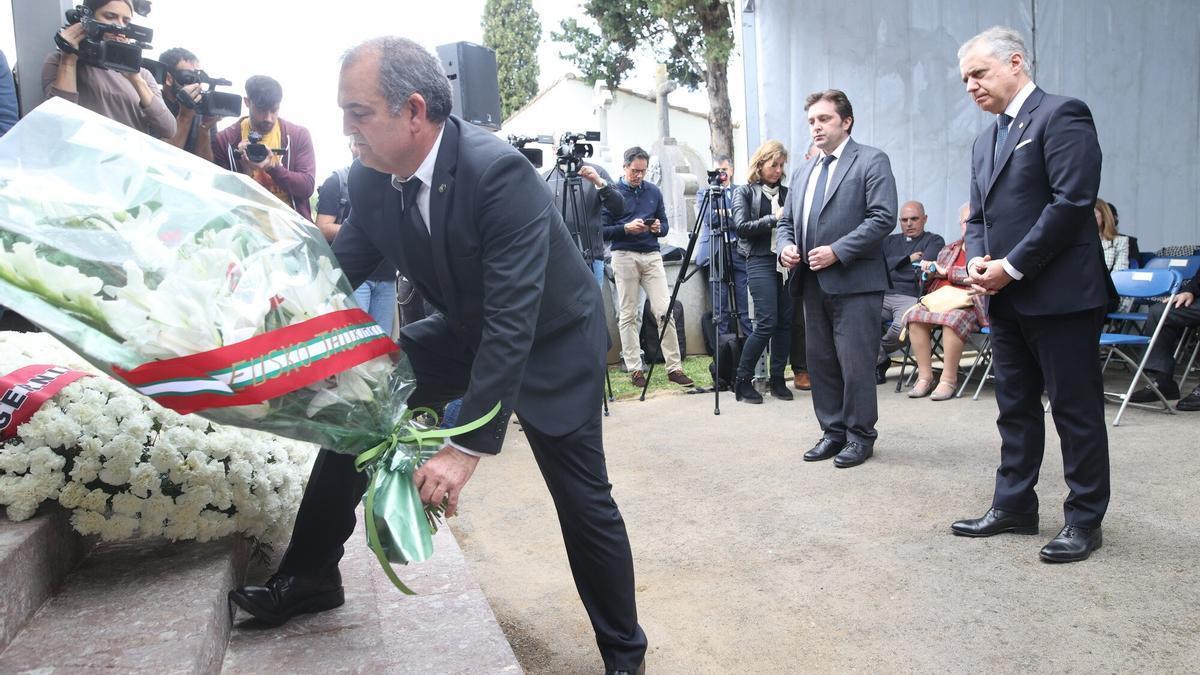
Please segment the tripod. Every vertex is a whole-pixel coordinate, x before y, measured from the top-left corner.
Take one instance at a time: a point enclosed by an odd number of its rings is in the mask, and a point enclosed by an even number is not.
[[[565,224],[574,223],[575,227],[571,233],[590,272],[594,269],[593,264],[595,260],[593,247],[595,243],[594,234],[583,219],[581,210],[582,180],[578,172],[582,161],[573,156],[559,158],[555,169],[548,173],[545,179],[548,183],[555,175],[555,171],[561,171],[563,175],[563,189],[560,201],[560,214]],[[602,392],[602,404],[604,416],[610,416],[608,403],[613,400],[612,386],[606,362],[605,367],[605,380],[606,390]],[[572,214],[573,220],[567,218],[568,213]]]
[[[698,267],[689,274],[688,270],[699,233],[711,209],[718,216],[710,222],[709,241],[709,291],[714,309],[712,320],[714,327],[714,358],[713,371],[714,415],[720,415],[719,394],[721,316],[717,309],[720,305],[718,298],[723,283],[736,337],[740,344],[743,338],[732,263],[734,225],[730,221],[728,200],[718,177],[711,175],[689,236],[688,245],[664,315],[660,320],[660,331],[658,336],[659,352],[669,326],[668,320],[682,284],[698,271]],[[643,402],[656,364],[651,363],[640,398]]]

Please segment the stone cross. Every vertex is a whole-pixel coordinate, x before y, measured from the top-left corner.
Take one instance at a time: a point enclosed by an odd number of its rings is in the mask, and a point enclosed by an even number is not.
[[[656,83],[655,92],[657,104],[659,139],[670,138],[669,125],[669,107],[667,98],[669,94],[677,88],[677,84],[669,80],[665,64],[658,64],[656,71]]]

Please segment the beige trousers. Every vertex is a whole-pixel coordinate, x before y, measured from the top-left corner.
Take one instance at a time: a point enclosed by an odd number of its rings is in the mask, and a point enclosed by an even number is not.
[[[667,310],[669,292],[662,258],[660,252],[637,252],[614,250],[611,261],[615,277],[618,309],[618,321],[624,364],[630,372],[647,369],[642,362],[638,330],[638,317],[642,311],[639,301],[639,287],[645,291],[660,334],[662,330],[660,319]],[[668,373],[681,369],[680,349],[673,319],[668,313],[668,328],[662,342],[662,349]]]

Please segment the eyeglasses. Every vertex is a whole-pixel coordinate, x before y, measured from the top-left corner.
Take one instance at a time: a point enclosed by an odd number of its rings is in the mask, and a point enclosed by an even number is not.
[[[910,217],[908,218],[901,218],[900,221],[903,222],[918,221],[922,218],[918,217]]]

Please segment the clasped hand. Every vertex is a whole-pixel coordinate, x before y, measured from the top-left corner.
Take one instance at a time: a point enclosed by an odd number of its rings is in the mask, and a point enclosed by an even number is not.
[[[837,255],[830,246],[818,246],[807,253],[807,263],[810,269],[817,271],[827,268],[838,262]],[[795,267],[803,260],[797,245],[787,245],[779,254],[780,264],[790,269]]]
[[[994,295],[1013,280],[1004,267],[1004,259],[993,260],[990,255],[973,259],[968,266],[969,279],[973,293],[985,295]]]

